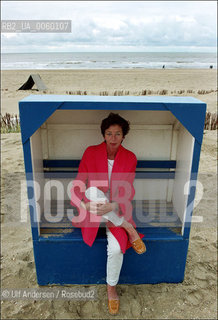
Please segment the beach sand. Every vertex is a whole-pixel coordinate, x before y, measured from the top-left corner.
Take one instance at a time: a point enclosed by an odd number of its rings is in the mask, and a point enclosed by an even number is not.
[[[27,80],[30,74],[39,74],[47,88],[46,93],[51,94],[66,94],[66,92],[71,92],[75,94],[78,91],[85,92],[89,95],[98,95],[106,91],[109,95],[113,95],[117,90],[117,94],[141,95],[143,90],[147,90],[147,94],[154,95],[158,95],[165,90],[167,95],[184,96],[193,96],[207,103],[207,108],[209,112],[217,112],[216,98],[217,94],[217,88],[216,81],[217,73],[215,69],[201,70],[198,69],[192,70],[181,69],[177,70],[151,70],[147,69],[133,70],[119,70],[114,70],[18,70],[2,71],[2,108],[1,113],[5,115],[5,112],[18,113],[18,101],[30,94],[43,94],[35,90],[23,91],[17,91]],[[198,91],[202,92],[207,91],[207,94],[199,94]]]
[[[153,285],[117,285],[121,303],[119,315],[115,317],[109,315],[107,309],[106,285],[86,286],[97,289],[98,297],[97,301],[55,300],[5,300],[1,302],[2,319],[107,319],[111,318],[128,319],[217,319],[217,302],[216,291],[217,276],[216,197],[217,192],[216,179],[216,131],[205,131],[202,148],[199,171],[199,181],[205,190],[201,199],[200,187],[197,191],[196,200],[200,200],[194,211],[194,216],[203,216],[203,223],[192,223],[191,234],[184,282],[177,284],[170,284],[164,283]],[[74,70],[44,71],[38,70],[16,71],[2,71],[2,115],[6,112],[18,114],[18,101],[31,93],[41,94],[35,90],[23,91],[16,91],[27,79],[30,73],[39,73],[48,89],[45,93],[58,94],[65,94],[67,90],[74,92],[79,90],[88,94],[98,94],[106,90],[110,95],[117,91],[129,91],[129,95],[139,95],[142,90],[152,90],[152,95],[156,95],[163,90],[167,90],[167,95],[193,96],[207,103],[209,112],[216,112],[216,70]],[[22,213],[22,217],[28,216],[28,210],[25,204],[26,198],[26,188],[22,193],[22,209],[20,197],[20,181],[25,179],[21,138],[19,133],[2,134],[1,144],[2,148],[2,190],[1,199],[2,203],[1,218],[2,224],[1,229],[2,247],[1,258],[2,262],[1,271],[2,289],[38,288],[36,277],[33,254],[30,222],[20,222]],[[209,91],[205,94],[198,94],[199,90]],[[60,286],[60,290],[67,287]],[[81,286],[72,286],[77,289]],[[183,89],[184,93],[178,93]]]

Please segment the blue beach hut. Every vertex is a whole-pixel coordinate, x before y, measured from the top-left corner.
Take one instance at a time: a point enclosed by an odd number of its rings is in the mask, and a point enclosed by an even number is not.
[[[133,215],[139,232],[144,233],[147,252],[139,257],[131,248],[126,252],[119,282],[130,284],[170,282],[176,283],[183,281],[187,256],[195,191],[206,109],[206,104],[192,97],[87,96],[45,95],[30,95],[19,102],[20,119],[31,223],[34,254],[38,285],[57,284],[88,284],[105,283],[106,253],[106,238],[101,227],[92,248],[83,243],[80,229],[72,227],[71,218],[76,212],[70,204],[70,187],[78,169],[79,162],[86,147],[101,142],[100,126],[101,120],[107,116],[111,110],[131,121],[131,131],[122,144],[135,153],[138,160],[136,176],[134,184],[136,192],[133,202]]]

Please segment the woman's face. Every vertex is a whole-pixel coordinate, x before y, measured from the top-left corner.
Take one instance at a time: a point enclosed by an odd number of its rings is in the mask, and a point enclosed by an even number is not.
[[[112,151],[116,151],[120,145],[123,140],[123,134],[121,126],[117,125],[111,125],[107,130],[106,128],[105,133],[104,137],[108,148]]]

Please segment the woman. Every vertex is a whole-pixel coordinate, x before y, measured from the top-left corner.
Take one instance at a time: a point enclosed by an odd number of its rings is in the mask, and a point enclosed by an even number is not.
[[[135,228],[136,226],[132,218],[132,209],[131,200],[133,199],[135,192],[133,185],[137,161],[136,157],[133,153],[122,146],[122,142],[129,131],[129,122],[117,114],[110,113],[108,117],[103,120],[101,124],[101,132],[105,141],[98,145],[88,147],[85,151],[81,160],[77,177],[74,181],[71,191],[71,204],[78,208],[79,214],[72,222],[74,226],[80,226],[82,231],[84,242],[91,246],[95,240],[98,230],[100,224],[105,223],[107,239],[108,243],[107,248],[107,279],[108,306],[110,314],[117,314],[119,309],[119,298],[116,291],[116,285],[118,282],[123,260],[123,255],[128,248],[131,247],[140,255],[146,251],[145,245],[141,239],[144,235],[138,234]]]

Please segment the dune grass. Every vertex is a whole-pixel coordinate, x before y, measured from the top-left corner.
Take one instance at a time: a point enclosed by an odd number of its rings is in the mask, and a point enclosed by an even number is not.
[[[20,122],[19,118],[15,113],[15,115],[7,113],[4,115],[1,114],[0,117],[1,121],[0,122],[1,129],[1,133],[17,133],[21,132],[20,127]]]

